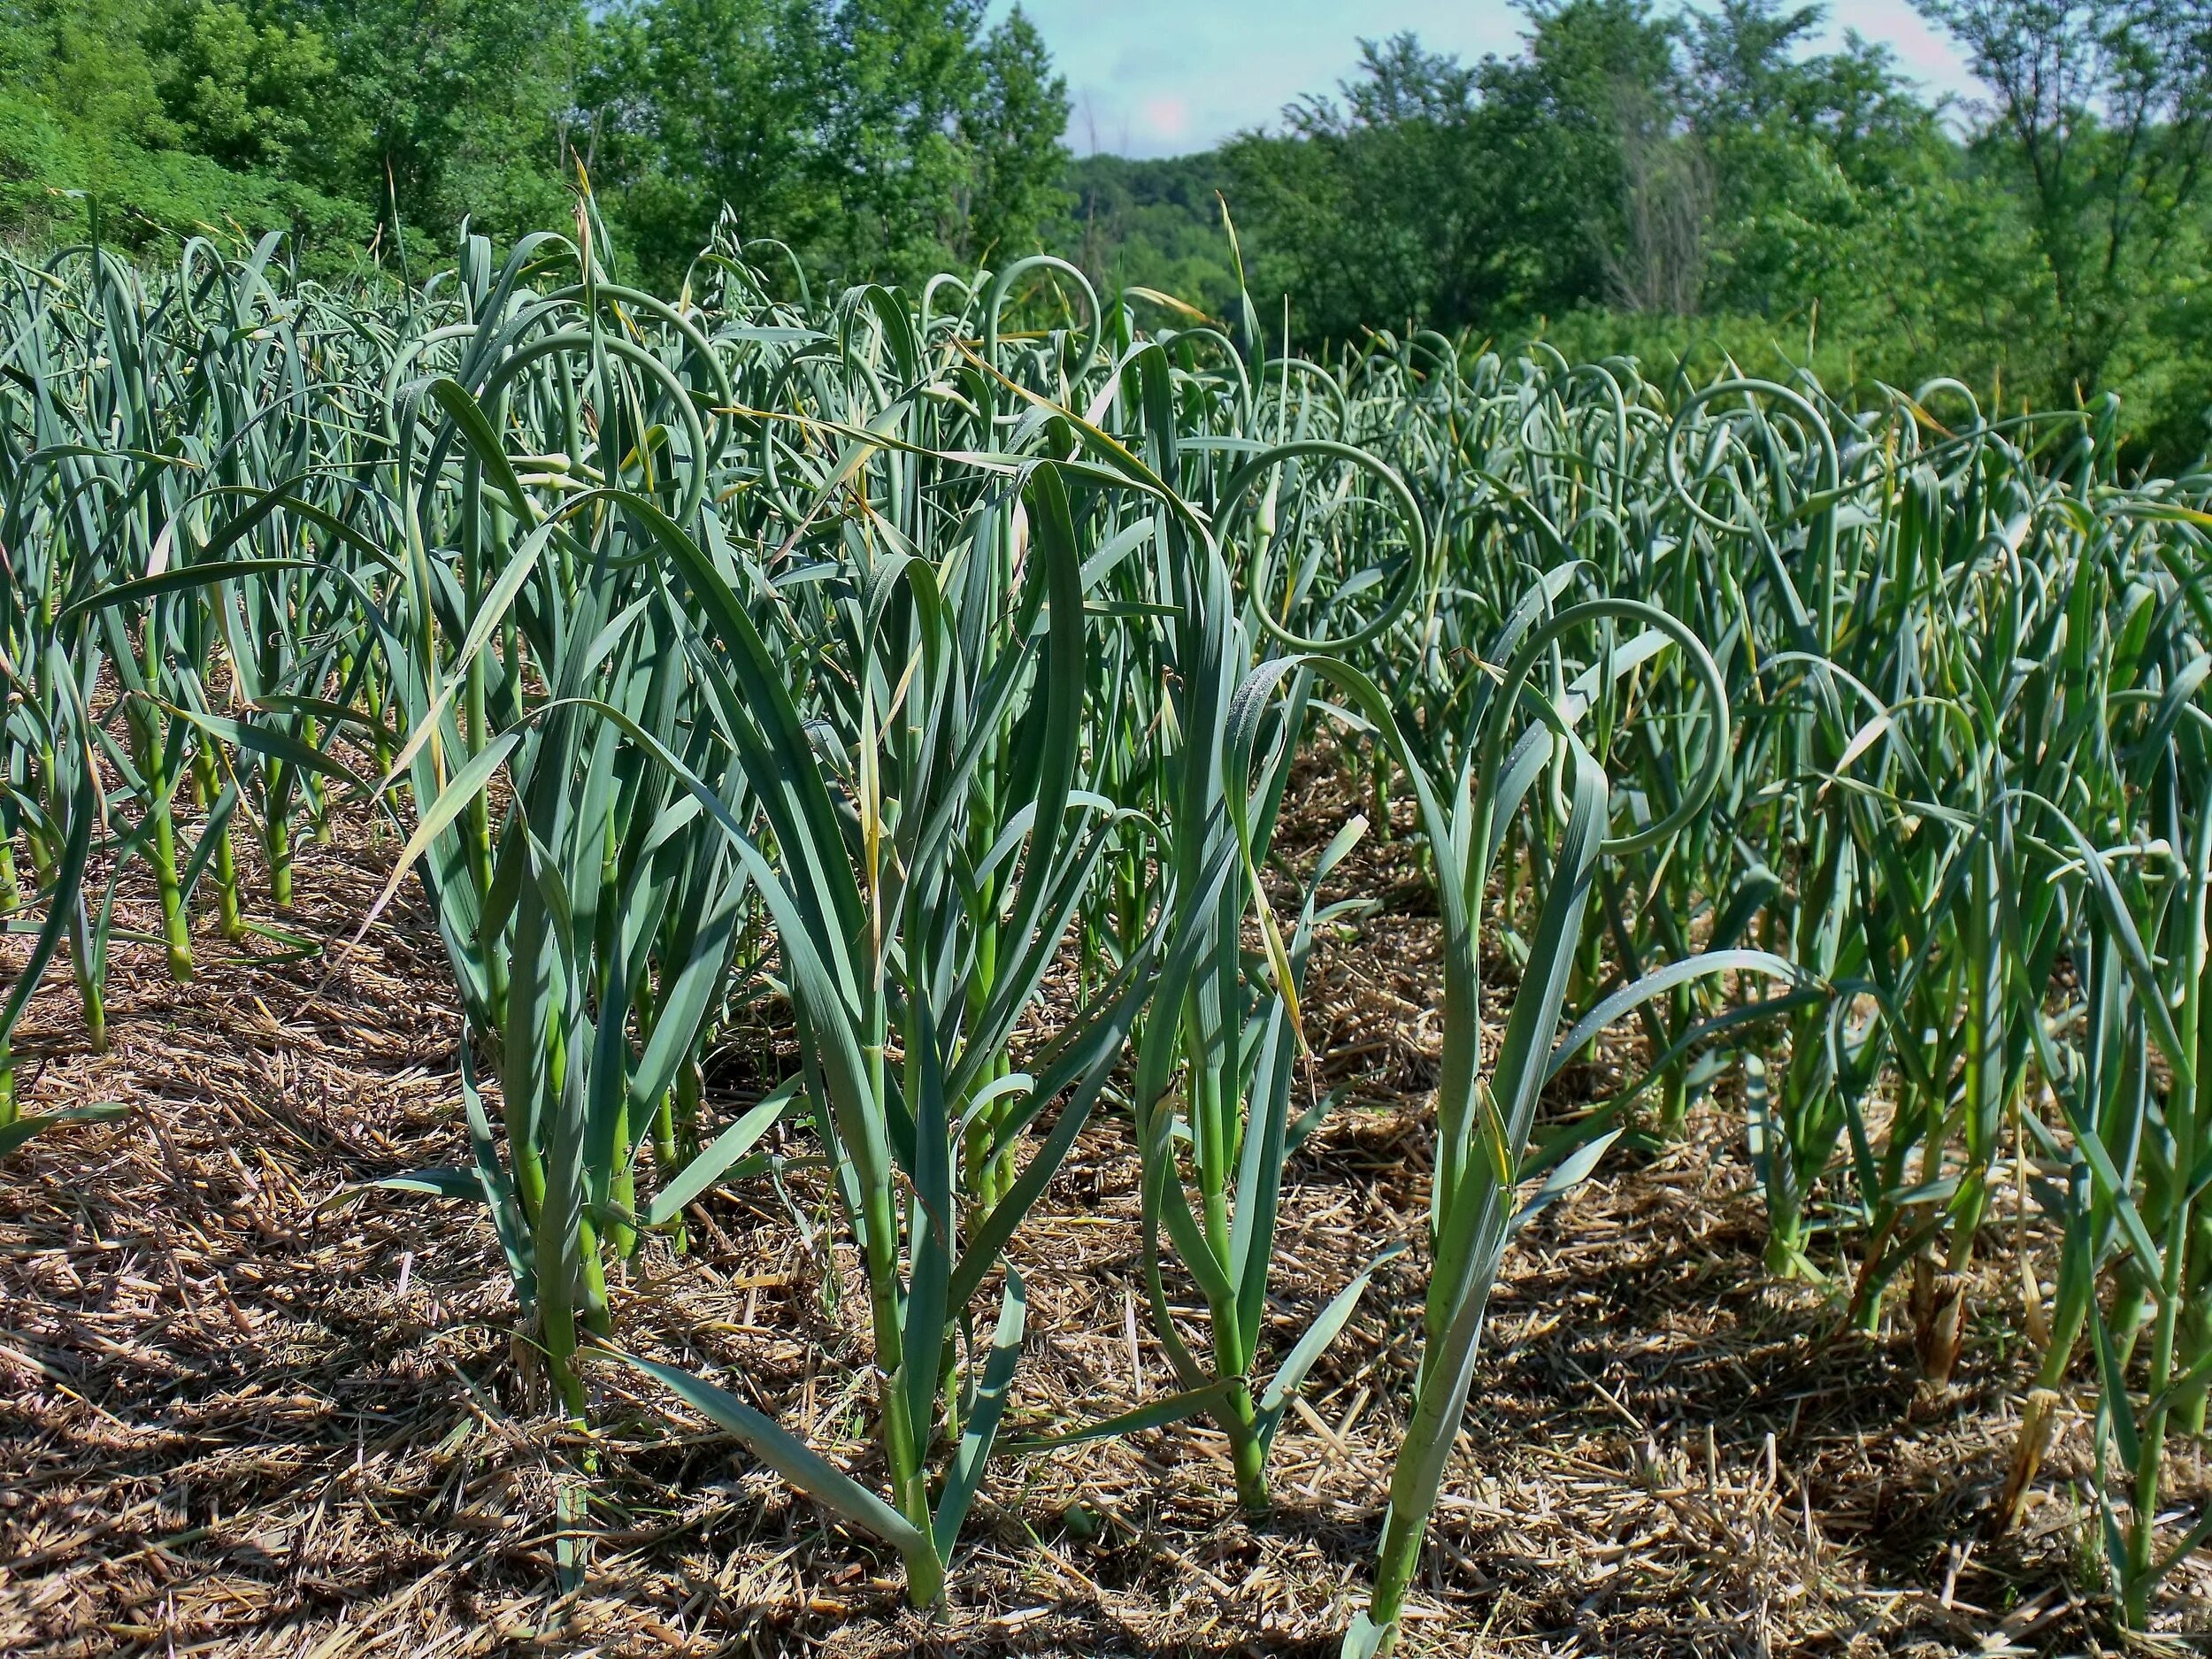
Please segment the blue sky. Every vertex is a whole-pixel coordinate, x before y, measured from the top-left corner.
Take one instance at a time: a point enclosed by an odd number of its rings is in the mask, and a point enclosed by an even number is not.
[[[1066,79],[1073,107],[1067,140],[1077,155],[1100,150],[1137,156],[1172,155],[1207,148],[1237,130],[1274,123],[1280,107],[1306,91],[1331,91],[1357,63],[1357,40],[1415,30],[1429,48],[1455,53],[1466,61],[1517,50],[1525,20],[1505,0],[1021,0]],[[1922,20],[1907,0],[1842,0],[1829,6],[1829,37],[1839,41],[1846,25],[1892,47],[1908,74],[1931,92],[1971,92],[1972,80],[1949,39]],[[1011,9],[1012,0],[992,0],[994,19]]]

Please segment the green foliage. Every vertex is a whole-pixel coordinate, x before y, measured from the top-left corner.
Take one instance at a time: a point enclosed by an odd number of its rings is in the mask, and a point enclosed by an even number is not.
[[[374,216],[365,208],[280,179],[234,173],[204,157],[173,149],[150,149],[125,133],[91,131],[65,123],[45,104],[0,90],[0,241],[35,245],[83,241],[92,229],[92,202],[101,205],[100,232],[110,242],[134,248],[201,233],[239,245],[268,228],[288,228],[297,234],[302,258],[310,268],[351,265],[374,229]]]
[[[649,0],[611,12],[597,31],[594,60],[581,90],[588,121],[578,148],[598,190],[618,205],[634,257],[648,273],[677,269],[706,243],[724,203],[732,204],[740,234],[808,243],[817,235],[821,206],[810,189],[807,137],[792,114],[812,100],[830,49],[806,0]]]
[[[1054,73],[1048,50],[1033,25],[1018,7],[987,36],[982,50],[983,88],[961,115],[962,136],[971,153],[972,173],[964,212],[964,250],[976,261],[1005,260],[1018,253],[1036,251],[1041,234],[1064,205],[1065,160],[1057,139],[1066,124],[1068,106],[1064,80]]]
[[[126,242],[205,227],[242,244],[265,228],[291,229],[310,268],[340,268],[371,252],[393,273],[449,246],[464,219],[498,236],[567,219],[580,169],[633,275],[673,292],[717,234],[783,243],[810,287],[1002,264],[1048,245],[1068,247],[1102,290],[1150,287],[1226,319],[1248,286],[1260,318],[1310,349],[1361,343],[1373,328],[1431,327],[1475,342],[1554,336],[1675,352],[1723,340],[1778,369],[1807,360],[1864,390],[1955,373],[2007,408],[2066,409],[2105,389],[2122,395],[2129,464],[2171,469],[2203,452],[2212,374],[2201,282],[2212,142],[2212,0],[2097,5],[2047,0],[1922,0],[1924,12],[1955,35],[1992,94],[1985,106],[1931,104],[1886,50],[1854,34],[1820,47],[1828,6],[1781,0],[1526,0],[1521,49],[1465,64],[1406,35],[1361,42],[1357,73],[1208,154],[1153,161],[1066,157],[1067,93],[1035,27],[1018,7],[993,25],[982,0],[0,0],[0,235],[32,246],[86,232],[89,195]],[[1241,236],[1242,268],[1225,231],[1225,200]]]
[[[1225,150],[1233,201],[1255,248],[1253,276],[1265,303],[1279,293],[1289,301],[1300,337],[1351,338],[1365,326],[1402,327],[1414,319],[1455,326],[1495,300],[1495,270],[1485,271],[1479,241],[1498,204],[1491,198],[1496,181],[1479,175],[1486,149],[1470,138],[1477,118],[1474,79],[1451,59],[1425,55],[1409,35],[1382,47],[1363,42],[1363,80],[1345,86],[1343,104],[1312,97],[1286,111],[1287,133],[1280,136],[1247,135]]]
[[[1215,317],[1226,317],[1234,311],[1239,283],[1223,230],[1219,195],[1230,184],[1229,172],[1218,154],[1206,153],[1167,159],[1134,160],[1108,154],[1092,154],[1070,165],[1064,221],[1056,240],[1077,251],[1078,263],[1105,289],[1147,285],[1202,307]]]
[[[2062,387],[2141,388],[2151,396],[2144,432],[2154,449],[2174,457],[2201,449],[2204,433],[2190,403],[2200,398],[2206,375],[2195,366],[2175,374],[2177,358],[2200,358],[2192,344],[2193,304],[2206,249],[2204,172],[2212,157],[2212,6],[2200,0],[2121,0],[2089,5],[2055,0],[1922,0],[1922,10],[1955,33],[1993,95],[1991,110],[1972,146],[1978,176],[2002,188],[2017,211],[2022,249],[2047,297],[2049,373]]]
[[[102,204],[102,234],[126,245],[200,231],[242,243],[271,227],[296,232],[305,257],[344,259],[373,234],[373,213],[326,190],[311,159],[312,130],[330,125],[315,103],[326,88],[332,63],[319,36],[301,27],[258,22],[232,0],[9,0],[0,6],[0,236],[31,244],[81,238],[91,229],[91,200]],[[267,171],[242,171],[225,162],[267,163]]]
[[[1066,97],[1032,25],[1018,10],[987,35],[972,0],[637,0],[595,26],[594,61],[580,89],[588,132],[577,145],[608,212],[649,277],[673,285],[727,210],[741,238],[780,240],[815,270],[910,280],[944,261],[1032,250],[1056,195]]]
[[[1260,314],[1272,321],[1287,306],[1294,339],[1320,347],[1413,322],[1474,338],[1519,341],[1566,329],[1575,339],[1661,342],[1664,356],[1707,338],[1745,344],[1778,367],[1802,360],[1808,337],[1841,383],[1911,385],[1936,372],[1959,374],[2016,408],[2069,408],[2101,388],[2123,395],[2131,464],[2178,466],[2202,451],[2211,376],[2196,269],[2206,241],[2207,37],[2202,6],[1936,5],[1998,92],[1993,108],[1947,111],[1924,99],[1887,50],[1851,33],[1833,50],[1812,49],[1824,7],[1728,0],[1677,15],[1638,0],[1568,0],[1530,6],[1524,50],[1466,65],[1407,36],[1363,43],[1361,69],[1335,95],[1294,103],[1273,130],[1242,134],[1211,156],[1138,165],[1096,157],[1078,166],[1079,206],[1068,234],[1094,275],[1213,297],[1227,257],[1212,199],[1175,188],[1194,174],[1224,189],[1235,214]]]
[[[353,198],[448,236],[464,216],[509,233],[567,217],[565,131],[568,99],[588,40],[587,12],[578,0],[272,0],[323,34],[335,57],[340,93],[329,109],[321,165],[334,185]]]
[[[1059,204],[1066,95],[1033,27],[1018,10],[987,28],[979,0],[637,0],[601,12],[563,0],[0,0],[0,85],[14,118],[0,134],[0,232],[33,244],[83,234],[88,219],[54,192],[96,195],[129,236],[214,229],[242,241],[269,227],[311,232],[307,243],[389,257],[447,245],[464,219],[503,235],[566,219],[580,166],[595,179],[607,212],[639,269],[673,286],[729,208],[744,236],[780,239],[817,271],[918,278],[941,264],[1033,249]]]
[[[336,61],[326,41],[303,24],[278,19],[260,21],[236,0],[194,0],[161,14],[149,37],[156,54],[157,91],[185,147],[234,170],[303,172],[312,167],[328,143],[327,128],[319,128],[317,111],[327,112],[336,94]]]

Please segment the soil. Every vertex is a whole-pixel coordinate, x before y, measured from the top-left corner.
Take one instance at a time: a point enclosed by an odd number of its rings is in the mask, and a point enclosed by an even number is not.
[[[555,1417],[510,1327],[514,1299],[480,1207],[362,1183],[466,1158],[454,1004],[439,941],[412,886],[347,950],[396,852],[390,830],[341,818],[332,843],[303,846],[290,929],[326,947],[314,956],[199,932],[200,978],[172,984],[155,949],[118,944],[105,1055],[88,1054],[67,972],[57,965],[17,1037],[25,1110],[118,1101],[126,1117],[48,1133],[0,1169],[0,1654],[28,1655],[1331,1655],[1365,1580],[1417,1347],[1419,1251],[1386,1263],[1278,1440],[1271,1515],[1240,1516],[1221,1439],[1196,1425],[996,1460],[956,1563],[950,1608],[932,1618],[902,1609],[896,1560],[839,1526],[633,1371],[595,1364],[595,1432],[580,1437]],[[1525,1232],[1510,1254],[1404,1641],[1409,1655],[2069,1654],[2114,1646],[2087,1538],[2087,1376],[2079,1376],[2024,1526],[1995,1540],[1985,1532],[2034,1356],[2021,1337],[2021,1262],[2049,1279],[2048,1239],[2007,1208],[1986,1229],[1967,1354],[1949,1389],[1919,1386],[1907,1332],[1844,1333],[1833,1287],[1770,1281],[1740,1118],[1725,1099],[1701,1103],[1680,1141],[1615,1150],[1598,1177]],[[1386,1242],[1420,1237],[1435,1040],[1434,939],[1402,841],[1359,853],[1339,884],[1396,903],[1324,944],[1307,1001],[1318,1088],[1352,1088],[1296,1157],[1277,1263],[1280,1328],[1292,1334]],[[700,1369],[870,1479],[864,1304],[797,1130],[780,1130],[787,1174],[715,1189],[692,1209],[685,1251],[656,1238],[615,1287],[617,1327],[637,1350]],[[1030,1342],[1011,1410],[1038,1437],[1156,1398],[1172,1386],[1140,1312],[1134,1156],[1125,1119],[1102,1108],[1012,1254],[1030,1291]],[[716,1064],[709,1113],[723,1122],[789,1063],[772,1033],[750,1033]],[[2212,1574],[2200,1557],[2170,1579],[2160,1623],[2169,1640],[2212,1628]],[[2171,1452],[2176,1508],[2212,1491],[2202,1447]],[[1295,809],[1322,835],[1341,812],[1306,787]],[[1586,1099],[1617,1069],[1603,1059],[1566,1077]],[[147,895],[125,885],[122,923],[147,927]]]

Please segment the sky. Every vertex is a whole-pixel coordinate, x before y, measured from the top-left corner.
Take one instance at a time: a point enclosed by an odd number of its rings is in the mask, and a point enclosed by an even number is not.
[[[1020,0],[1066,79],[1072,107],[1067,141],[1076,155],[1102,151],[1141,157],[1176,155],[1207,149],[1239,130],[1275,124],[1281,107],[1306,92],[1329,92],[1357,65],[1357,41],[1414,30],[1429,50],[1455,53],[1466,62],[1518,50],[1525,19],[1506,0]],[[1839,42],[1847,26],[1892,48],[1905,72],[1930,94],[1973,92],[1973,80],[1949,39],[1922,19],[1907,0],[1838,0],[1828,7],[1827,41]],[[1010,10],[1014,0],[992,0],[994,19]]]

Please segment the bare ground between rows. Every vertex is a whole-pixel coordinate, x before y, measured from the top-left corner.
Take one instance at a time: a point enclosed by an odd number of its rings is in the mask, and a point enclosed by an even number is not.
[[[410,887],[336,969],[201,937],[203,979],[173,987],[151,952],[118,949],[109,1054],[85,1054],[65,973],[53,975],[18,1036],[27,1110],[120,1100],[129,1116],[39,1140],[0,1176],[0,1651],[12,1655],[896,1654],[1329,1654],[1364,1581],[1413,1359],[1419,1282],[1403,1260],[1386,1267],[1279,1441],[1276,1512],[1256,1525],[1236,1513],[1220,1442],[1202,1428],[999,1461],[957,1562],[951,1608],[933,1620],[902,1609],[895,1562],[756,1471],[731,1443],[601,1365],[597,1445],[582,1446],[549,1417],[506,1333],[512,1302],[488,1224],[466,1205],[380,1191],[327,1204],[348,1183],[464,1159],[452,1000],[435,932]],[[1765,1280],[1757,1200],[1724,1102],[1663,1154],[1626,1156],[1525,1233],[1509,1260],[1405,1649],[1438,1655],[2087,1652],[2101,1627],[2080,1548],[2086,1435],[2070,1420],[2020,1534],[1982,1540],[2031,1360],[2017,1346],[2016,1230],[1991,1228],[1977,1330],[1957,1386],[1938,1398],[1916,1392],[1905,1339],[1839,1337],[1822,1294]],[[717,1193],[696,1208],[687,1254],[654,1243],[616,1292],[626,1340],[707,1371],[866,1474],[866,1344],[849,1261],[826,1247],[819,1194],[803,1180]],[[1426,1197],[1423,1110],[1435,1051],[1432,920],[1385,912],[1320,951],[1307,1013],[1324,1087],[1350,1079],[1356,1097],[1299,1154],[1277,1259],[1282,1328],[1292,1331],[1386,1240],[1415,1238]],[[1033,1307],[1015,1412],[1040,1432],[1122,1409],[1171,1385],[1139,1319],[1133,1154],[1122,1122],[1101,1113],[1015,1248]],[[334,844],[304,849],[291,928],[336,945],[352,935],[394,856],[393,837],[342,820]],[[579,1594],[554,1594],[557,1488],[590,1454],[588,1576]],[[1402,847],[1363,849],[1344,879],[1352,891],[1411,891]],[[2211,1574],[2177,1574],[2166,1629],[2212,1628]],[[1336,811],[1306,780],[1286,836],[1310,842]],[[2201,1449],[2180,1448],[2173,1474],[2183,1500],[2207,1489]],[[730,1074],[776,1068],[759,1052],[733,1056]],[[145,925],[145,895],[126,887],[122,919]]]

